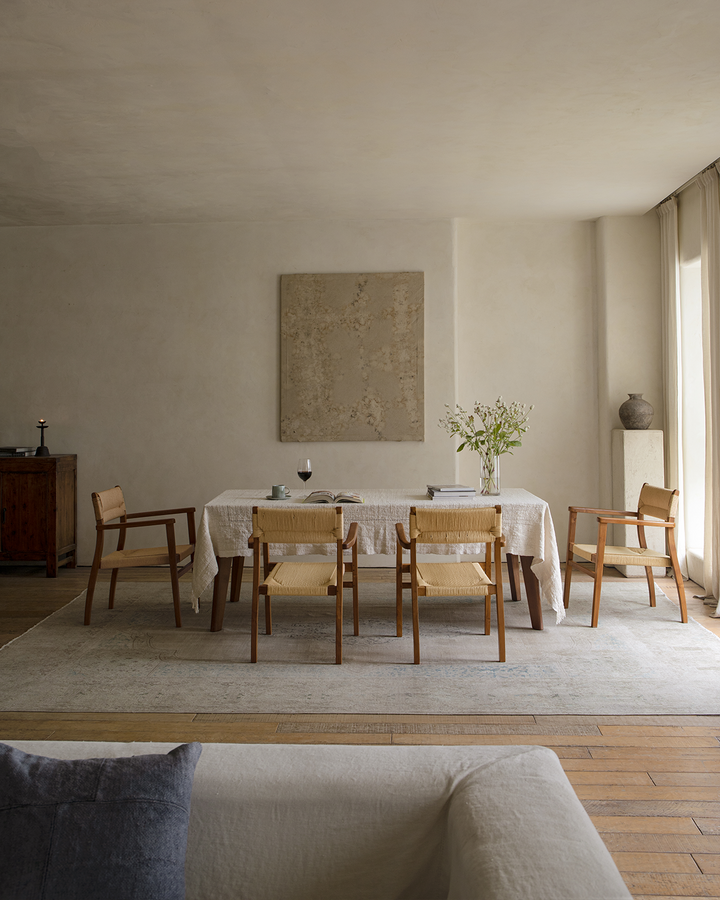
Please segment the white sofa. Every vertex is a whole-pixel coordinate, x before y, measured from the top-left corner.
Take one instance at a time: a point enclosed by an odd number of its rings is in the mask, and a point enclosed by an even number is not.
[[[186,865],[187,900],[481,900],[607,900],[631,897],[611,857],[571,787],[554,752],[530,746],[437,747],[205,744],[195,773]],[[123,756],[165,752],[177,744],[11,741],[4,742],[28,752],[62,759]]]

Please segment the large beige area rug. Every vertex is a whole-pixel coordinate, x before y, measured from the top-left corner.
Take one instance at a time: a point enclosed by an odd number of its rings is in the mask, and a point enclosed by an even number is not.
[[[720,640],[697,623],[680,624],[678,608],[660,593],[656,609],[649,608],[645,583],[605,584],[598,629],[590,629],[590,583],[574,586],[568,619],[541,632],[531,631],[526,603],[506,601],[507,663],[498,663],[495,622],[490,637],[481,634],[481,612],[475,600],[421,600],[421,665],[413,666],[409,603],[405,612],[405,637],[394,637],[394,585],[361,584],[361,636],[353,637],[350,602],[346,603],[343,665],[334,665],[334,602],[292,598],[273,600],[273,634],[259,638],[259,663],[249,664],[250,603],[246,586],[239,604],[228,604],[222,633],[209,632],[210,604],[205,602],[197,616],[190,607],[189,586],[184,585],[183,628],[175,629],[169,585],[119,584],[115,611],[106,610],[103,591],[96,598],[92,627],[82,626],[84,594],[0,651],[0,708],[6,711],[65,711],[275,713],[534,714],[719,714],[720,710]]]

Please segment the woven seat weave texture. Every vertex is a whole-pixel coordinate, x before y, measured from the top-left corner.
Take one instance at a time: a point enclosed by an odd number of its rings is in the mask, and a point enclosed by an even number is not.
[[[277,564],[264,583],[268,594],[275,595],[298,596],[327,596],[329,587],[337,583],[337,567],[335,563],[287,562]]]
[[[418,586],[425,589],[425,596],[470,596],[487,595],[489,586],[493,584],[478,563],[472,562],[448,563],[424,563],[417,563]]]
[[[168,546],[164,547],[127,549],[115,551],[102,558],[100,565],[100,569],[140,566],[165,565],[169,564]],[[193,550],[192,545],[177,545],[176,549],[175,562],[179,562],[189,556]]]
[[[606,545],[603,559],[604,565],[621,565],[669,567],[672,562],[670,556],[660,553],[656,550],[650,549],[621,547]],[[572,544],[573,553],[591,562],[598,551],[596,545],[581,544]]]

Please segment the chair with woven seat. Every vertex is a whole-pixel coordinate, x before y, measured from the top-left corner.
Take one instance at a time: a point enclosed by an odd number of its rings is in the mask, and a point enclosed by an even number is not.
[[[597,627],[604,565],[615,566],[637,566],[645,568],[651,608],[656,606],[653,567],[672,568],[675,577],[682,622],[687,623],[688,619],[682,574],[680,570],[675,542],[675,517],[679,500],[679,491],[653,486],[645,483],[641,489],[637,511],[622,511],[577,507],[569,507],[568,543],[564,592],[564,607],[568,608],[573,567],[588,574],[594,579],[591,627]],[[611,525],[636,525],[639,547],[620,547],[607,545],[607,527]],[[577,516],[580,512],[596,515],[598,523],[597,545],[575,543]],[[666,553],[648,548],[645,532],[647,527],[664,529],[666,538]],[[575,555],[590,564],[575,562]]]
[[[502,525],[501,505],[491,507],[460,509],[445,509],[411,508],[409,524],[410,535],[408,540],[402,523],[397,523],[396,606],[396,634],[402,637],[402,590],[409,587],[411,592],[414,656],[414,664],[420,663],[418,597],[435,597],[468,596],[485,598],[484,633],[489,636],[491,621],[491,596],[496,596],[499,661],[505,662],[505,629],[501,571]],[[417,562],[417,545],[440,545],[454,546],[486,544],[485,562]],[[410,564],[403,562],[403,550],[410,550]],[[410,584],[403,582],[403,573],[410,573]],[[492,580],[492,565],[494,561],[495,581]],[[423,553],[430,549],[423,546]]]
[[[354,635],[359,635],[358,566],[357,547],[358,523],[350,523],[347,536],[343,538],[343,509],[339,507],[268,509],[253,507],[252,514],[253,529],[250,541],[253,552],[253,581],[251,635],[251,662],[257,662],[259,603],[260,595],[265,596],[265,618],[266,634],[272,634],[271,596],[334,596],[336,601],[336,628],[335,632],[336,664],[342,664],[342,621],[343,587],[351,587],[353,594]],[[267,550],[269,544],[310,545],[335,544],[335,562],[269,562]],[[351,562],[344,562],[343,553],[347,550],[352,550]],[[260,578],[261,554],[264,558],[262,584]]]
[[[100,569],[112,569],[108,608],[113,609],[119,568],[169,565],[170,570],[176,627],[182,627],[179,594],[179,578],[192,569],[196,537],[194,516],[195,508],[185,508],[128,513],[120,485],[108,490],[92,493],[92,499],[95,513],[97,534],[95,552],[86,597],[84,625],[90,625],[93,597]],[[163,525],[166,531],[166,545],[160,547],[125,549],[127,529]],[[182,514],[187,515],[188,544],[177,544],[175,536],[175,519],[167,517]],[[118,530],[117,550],[103,556],[105,532]],[[190,556],[189,563],[180,564]],[[140,518],[144,521],[127,521]]]

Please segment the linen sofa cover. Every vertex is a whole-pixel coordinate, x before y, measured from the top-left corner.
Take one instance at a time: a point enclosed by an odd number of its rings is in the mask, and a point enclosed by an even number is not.
[[[194,780],[186,862],[187,900],[418,900],[610,900],[631,898],[611,857],[569,783],[554,752],[533,746],[434,747],[210,744],[204,744]],[[174,743],[39,742],[6,740],[11,745],[33,753],[60,758],[112,757],[167,752]]]

